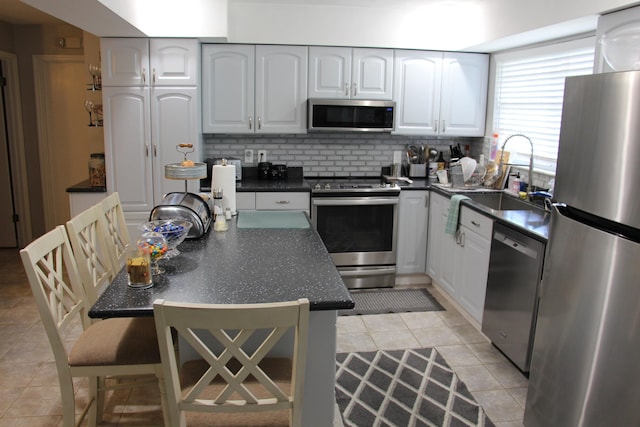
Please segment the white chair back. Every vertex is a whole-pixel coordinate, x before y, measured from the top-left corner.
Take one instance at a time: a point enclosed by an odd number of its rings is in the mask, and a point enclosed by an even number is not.
[[[215,412],[219,414],[240,413],[262,411],[289,411],[288,424],[292,426],[301,426],[302,414],[302,395],[308,335],[309,303],[306,298],[295,301],[264,304],[198,304],[176,303],[159,300],[154,303],[154,314],[166,384],[169,414],[172,426],[186,426],[185,412]],[[184,372],[182,378],[173,348],[172,329],[198,353],[206,367],[198,371],[192,386]],[[274,360],[267,357],[269,352],[289,330],[293,332],[292,358]],[[283,362],[287,366],[288,390],[281,386],[279,379],[270,376],[270,367]],[[256,349],[248,349],[244,344],[259,337]],[[265,412],[257,412],[258,419],[264,417]]]
[[[112,255],[117,261],[117,265],[116,272],[125,265],[126,259],[125,246],[131,242],[120,200],[118,192],[114,192],[101,201],[97,206],[102,211],[106,221],[106,231],[108,239],[112,241]]]

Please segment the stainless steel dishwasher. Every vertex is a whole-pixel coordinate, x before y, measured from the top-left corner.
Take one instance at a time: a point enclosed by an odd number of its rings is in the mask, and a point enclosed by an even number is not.
[[[541,281],[545,244],[503,224],[496,223],[494,227],[485,303],[482,322],[482,331],[522,372],[528,372],[529,368],[537,315],[539,286]]]

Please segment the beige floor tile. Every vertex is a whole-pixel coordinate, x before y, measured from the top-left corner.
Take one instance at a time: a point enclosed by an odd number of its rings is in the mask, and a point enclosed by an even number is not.
[[[496,422],[494,423],[496,427],[524,427],[524,425],[521,421],[517,420],[512,421]]]
[[[506,390],[501,389],[499,390],[476,391],[471,393],[483,408],[491,420],[495,422],[512,421],[521,422],[524,412],[524,410]]]
[[[448,307],[447,311],[443,311],[437,312],[447,326],[454,326],[469,325],[468,321],[454,309],[449,309]]]
[[[527,392],[528,388],[525,386],[526,387],[515,388],[511,388],[507,389],[507,390],[518,403],[525,409]]]
[[[449,327],[461,340],[463,342],[467,344],[471,344],[488,343],[488,339],[482,334],[473,326],[468,324],[466,325],[454,325]]]
[[[23,388],[0,388],[0,417],[3,416],[7,409],[20,397],[24,390]]]
[[[463,366],[453,367],[454,371],[462,381],[466,384],[467,388],[471,391],[489,390],[504,389],[498,381],[487,368],[481,365],[476,365],[474,366]]]
[[[378,349],[383,350],[394,350],[403,349],[418,348],[421,346],[409,330],[404,330],[388,331],[371,333],[371,336]]]
[[[506,389],[510,388],[527,387],[528,381],[523,373],[517,369],[514,365],[509,362],[504,363],[492,364],[485,364],[487,368]]]
[[[454,345],[450,346],[439,346],[435,348],[444,358],[449,366],[453,367],[462,366],[467,366],[480,365],[481,363],[474,353],[464,345]]]
[[[41,387],[26,387],[20,397],[9,407],[5,413],[5,417],[20,417],[33,416],[56,415],[62,415],[62,406],[60,396],[59,387],[55,386],[45,386]]]
[[[467,344],[467,347],[473,351],[476,356],[483,364],[500,363],[507,361],[506,357],[495,347],[490,343],[483,343]]]
[[[403,330],[407,330],[407,325],[403,321],[400,315],[395,313],[389,314],[368,315],[362,317],[364,324],[369,332],[379,332]]]
[[[28,416],[30,417],[16,418],[4,418],[0,419],[0,427],[57,427],[61,426],[61,416]]]
[[[405,323],[409,329],[417,329],[435,327],[442,327],[446,326],[442,319],[437,312],[413,312],[411,313],[400,313],[400,317]]]
[[[362,317],[364,316],[337,316],[337,333],[363,333],[368,332],[363,322]]]
[[[352,334],[337,334],[337,353],[347,352],[368,351],[373,351],[377,350],[377,347],[370,335],[367,333],[356,333]]]
[[[462,344],[462,342],[457,335],[452,332],[450,328],[446,327],[441,327],[437,328],[433,328],[413,329],[412,332],[422,347],[429,347],[431,348],[441,346]]]
[[[37,363],[22,363],[18,360],[13,360],[8,361],[3,360],[0,364],[0,387],[6,388],[13,387],[26,387],[33,377],[39,366]]]

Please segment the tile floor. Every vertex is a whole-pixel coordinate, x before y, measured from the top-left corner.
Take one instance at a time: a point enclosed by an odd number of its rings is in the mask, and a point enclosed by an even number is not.
[[[526,378],[514,367],[469,323],[444,299],[434,289],[428,288],[448,311],[338,317],[338,352],[425,347],[435,347],[464,382],[495,424],[502,427],[521,426],[527,383]],[[14,249],[0,249],[0,352],[0,427],[61,427],[61,406],[56,372],[52,354],[24,273],[18,252]],[[109,398],[108,415],[103,425],[112,426],[161,425],[161,414],[157,387],[148,387],[134,390],[121,390]],[[77,400],[81,402],[86,400],[86,391],[81,380]]]

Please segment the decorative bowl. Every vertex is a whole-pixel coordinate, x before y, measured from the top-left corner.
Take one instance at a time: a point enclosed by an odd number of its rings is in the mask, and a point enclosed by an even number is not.
[[[165,219],[161,220],[150,221],[140,225],[140,230],[144,232],[148,232],[150,231],[160,233],[167,240],[168,250],[164,257],[166,259],[174,257],[180,254],[180,252],[177,248],[185,239],[192,225],[190,221],[179,219]]]

